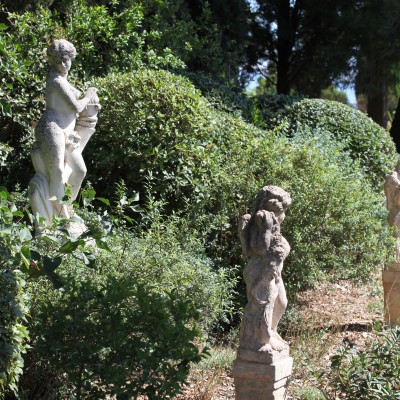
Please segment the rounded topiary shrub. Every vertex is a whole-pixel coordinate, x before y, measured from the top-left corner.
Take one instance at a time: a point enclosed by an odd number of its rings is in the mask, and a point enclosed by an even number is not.
[[[398,156],[396,152],[395,146],[388,132],[374,122],[364,114],[348,106],[338,102],[318,99],[307,99],[295,103],[285,109],[281,119],[277,121],[279,123],[285,121],[289,124],[285,130],[288,136],[294,136],[298,128],[302,126],[306,126],[312,129],[317,129],[330,133],[338,139],[345,143],[345,148],[349,150],[351,157],[360,161],[360,164],[366,173],[366,178],[381,190],[381,184],[389,170],[395,166]]]
[[[99,87],[103,109],[100,116],[98,129],[88,147],[85,159],[93,164],[89,168],[89,178],[100,193],[109,192],[117,180],[124,179],[129,190],[141,191],[143,203],[149,191],[153,198],[167,201],[166,213],[181,213],[187,221],[187,231],[193,231],[203,240],[208,253],[217,268],[244,264],[237,235],[237,220],[246,212],[258,190],[266,184],[279,185],[292,194],[293,202],[283,230],[293,248],[285,267],[286,281],[292,293],[325,278],[331,279],[368,277],[371,271],[384,261],[386,245],[390,235],[383,228],[384,215],[383,198],[371,186],[369,176],[375,182],[384,176],[384,171],[392,167],[393,147],[386,133],[361,114],[345,106],[331,102],[316,102],[314,108],[306,108],[308,100],[293,104],[291,108],[315,116],[290,124],[290,107],[286,118],[271,132],[263,131],[245,122],[237,116],[214,109],[187,80],[164,71],[147,71],[123,75],[114,75],[96,81],[93,85]],[[382,151],[387,148],[382,157],[364,161],[372,149],[376,149],[382,141]],[[323,106],[332,104],[337,116],[329,118],[329,110],[322,114]],[[363,142],[360,138],[368,129],[375,132],[375,136]],[[343,130],[335,125],[343,108]],[[323,117],[332,121],[332,128],[328,129],[328,121],[323,126]],[[338,135],[342,132],[349,133],[345,140]],[[372,172],[364,173],[366,162]],[[355,153],[358,145],[363,150]]]
[[[248,136],[261,135],[255,127],[247,124],[243,120],[215,110],[189,80],[164,71],[140,70],[132,74],[113,75],[94,81],[93,85],[99,88],[99,96],[103,106],[95,133],[85,150],[84,157],[88,164],[88,178],[92,183],[98,194],[111,196],[116,182],[123,179],[129,189],[139,192],[142,200],[149,192],[157,198],[162,198],[168,202],[167,211],[182,210],[187,199],[193,201],[207,196],[221,166],[228,160],[233,137],[236,145],[245,144]]]

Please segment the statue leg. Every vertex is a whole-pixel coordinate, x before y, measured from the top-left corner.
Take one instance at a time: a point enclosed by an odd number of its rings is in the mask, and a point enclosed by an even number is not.
[[[55,196],[59,201],[64,197],[64,185],[62,180],[62,176],[64,168],[65,142],[65,138],[64,131],[58,127],[56,123],[50,123],[40,134],[36,135],[37,140],[41,157],[46,168],[46,173],[49,183],[49,194],[50,198]],[[55,210],[57,215],[65,216],[63,210],[63,208],[58,201],[52,201]]]
[[[265,307],[265,320],[266,324],[269,347],[273,350],[280,351],[287,347],[285,342],[276,334],[276,326],[280,319],[286,307],[280,307],[276,308],[277,303],[284,305],[278,299],[281,294],[281,289],[280,282],[283,286],[282,280],[277,284],[274,277],[269,286],[269,293],[267,303]]]
[[[285,344],[288,344],[280,336],[277,332],[277,326],[280,320],[286,309],[288,303],[283,281],[281,278],[277,284],[278,294],[275,300],[273,313],[272,320],[272,325],[273,335],[280,340]]]
[[[67,147],[65,155],[65,161],[70,167],[72,171],[69,177],[67,182],[71,187],[71,198],[73,201],[76,199],[82,183],[87,171],[82,155],[79,149],[71,149]]]
[[[251,291],[249,298],[249,303],[252,303],[254,312],[253,315],[253,322],[254,336],[257,340],[258,343],[256,347],[258,351],[270,351],[272,349],[278,350],[279,344],[274,342],[274,338],[272,326],[273,326],[273,315],[275,300],[278,294],[277,287],[275,281],[275,277],[272,271],[267,271],[255,285]]]

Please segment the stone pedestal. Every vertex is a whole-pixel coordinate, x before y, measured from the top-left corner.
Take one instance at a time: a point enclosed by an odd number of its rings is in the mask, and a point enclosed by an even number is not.
[[[239,348],[237,358],[234,362],[233,367],[233,372],[235,387],[236,400],[286,400],[288,387],[292,370],[293,361],[289,354],[289,349],[285,349],[280,352],[274,351],[262,353]]]
[[[384,292],[384,301],[385,321],[392,325],[400,324],[400,263],[394,263],[386,268],[388,269],[382,271],[382,276]]]

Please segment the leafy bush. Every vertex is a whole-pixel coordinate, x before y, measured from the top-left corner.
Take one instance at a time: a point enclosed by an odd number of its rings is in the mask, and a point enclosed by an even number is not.
[[[231,289],[235,282],[225,271],[214,272],[210,260],[201,254],[201,244],[190,236],[178,237],[181,228],[178,219],[174,218],[172,222],[161,221],[140,238],[121,228],[108,241],[111,252],[98,249],[96,256],[96,268],[90,271],[74,258],[70,259],[59,273],[65,283],[62,290],[55,290],[46,281],[30,283],[30,293],[35,302],[32,308],[32,321],[30,329],[33,340],[29,358],[40,361],[43,369],[31,368],[27,372],[36,375],[24,377],[28,385],[21,388],[27,398],[35,398],[40,387],[30,384],[41,380],[41,375],[51,371],[58,376],[55,382],[66,387],[79,398],[96,399],[116,395],[120,398],[128,398],[142,394],[154,399],[163,398],[176,394],[187,376],[189,363],[200,360],[199,344],[202,332],[226,312],[230,305]],[[67,382],[63,382],[62,375],[67,374]]]
[[[230,301],[235,283],[234,272],[222,268],[215,270],[212,262],[202,251],[203,246],[200,240],[194,238],[182,222],[173,218],[171,222],[164,221],[159,227],[153,227],[140,237],[134,237],[128,234],[115,236],[111,244],[112,252],[103,252],[97,260],[117,277],[129,276],[131,280],[139,284],[150,285],[155,291],[174,291],[183,299],[191,299],[197,307],[200,312],[198,323],[205,332],[220,319],[226,318],[231,306]],[[183,238],[179,232],[186,232]]]
[[[0,301],[0,397],[9,392],[18,393],[18,382],[23,370],[24,362],[22,355],[29,347],[27,343],[29,337],[27,327],[30,308],[32,301],[25,288],[26,280],[30,277],[34,279],[40,276],[45,276],[56,285],[60,286],[62,282],[59,276],[55,271],[62,263],[66,256],[81,251],[85,257],[91,257],[90,250],[85,252],[86,241],[90,238],[98,243],[102,241],[101,237],[93,238],[90,231],[86,232],[83,238],[68,238],[66,233],[59,229],[68,221],[54,218],[54,226],[49,228],[41,237],[41,241],[35,241],[32,235],[34,217],[28,212],[19,210],[16,205],[19,195],[11,196],[5,188],[0,187],[0,196]],[[42,250],[41,254],[36,250]]]
[[[16,221],[23,214],[15,208],[11,196],[4,188],[0,188],[0,314],[0,398],[8,389],[16,393],[19,378],[24,364],[22,354],[26,352],[28,333],[26,327],[27,318],[29,310],[27,296],[24,290],[25,282],[23,275],[19,269],[23,259],[26,259],[28,252],[31,235],[24,222]]]
[[[35,320],[37,337],[33,345],[37,358],[48,361],[52,371],[60,375],[67,374],[69,385],[72,385],[77,399],[96,399],[114,396],[126,399],[140,395],[147,395],[149,399],[163,399],[178,393],[189,372],[189,363],[199,361],[202,356],[194,341],[199,340],[200,332],[195,322],[199,315],[196,311],[196,305],[190,300],[181,296],[177,291],[168,292],[156,291],[149,287],[133,281],[128,277],[121,279],[115,277],[110,273],[106,273],[99,285],[88,277],[77,279],[70,276],[63,291],[54,291],[38,308]]]
[[[133,74],[113,75],[95,81],[93,85],[99,88],[99,94],[104,107],[94,136],[87,146],[85,159],[90,163],[88,179],[92,182],[98,193],[110,193],[115,182],[123,179],[129,189],[140,192],[140,198],[145,198],[146,183],[156,190],[159,196],[163,194],[175,207],[180,200],[181,205],[175,208],[182,210],[182,196],[190,197],[194,186],[206,185],[212,168],[209,151],[213,144],[214,128],[217,121],[212,119],[212,110],[206,101],[189,81],[164,71],[141,70]]]
[[[240,262],[240,251],[236,235],[236,225],[238,218],[250,209],[253,200],[260,187],[267,184],[279,185],[290,193],[293,200],[282,228],[283,234],[293,248],[284,266],[284,280],[290,295],[323,279],[335,280],[340,279],[367,279],[375,268],[382,266],[388,254],[386,250],[391,248],[391,239],[389,230],[384,220],[387,213],[383,206],[382,197],[374,191],[357,163],[353,161],[344,150],[342,145],[327,134],[312,132],[305,129],[292,140],[270,134],[263,137],[248,140],[247,145],[237,148],[231,146],[230,161],[223,165],[215,187],[214,204],[208,208],[216,213],[209,218],[219,221],[219,226],[213,231],[219,236],[215,243],[215,254],[233,264]]]
[[[22,354],[26,352],[28,333],[25,325],[28,312],[27,299],[23,289],[25,282],[20,272],[6,268],[2,266],[0,272],[0,371],[0,397],[7,389],[17,393],[19,377],[21,375],[24,364]]]
[[[398,156],[395,149],[395,146],[388,132],[379,126],[370,119],[360,112],[346,105],[333,101],[314,99],[307,99],[296,103],[286,108],[282,116],[284,121],[288,122],[288,127],[284,130],[289,137],[295,135],[298,128],[306,126],[312,130],[316,129],[328,132],[345,143],[345,149],[348,149],[351,157],[359,161],[361,166],[366,173],[366,178],[375,185],[375,187],[381,192],[381,184],[384,179],[386,174],[395,166]],[[278,119],[277,123],[283,122]]]
[[[340,398],[352,400],[358,399],[369,400],[378,400],[383,399],[394,400],[400,398],[400,327],[394,327],[394,328],[379,334],[371,346],[364,350],[355,349],[348,345],[344,346],[336,356],[332,357],[331,373],[327,375],[330,388],[329,393],[333,389],[337,396],[340,392]],[[331,399],[338,398],[327,393],[327,398]],[[317,375],[320,379],[324,376],[317,372]]]
[[[96,81],[104,104],[97,132],[90,143],[85,157],[92,165],[89,169],[89,179],[98,187],[109,189],[115,180],[123,178],[129,188],[141,192],[141,198],[146,200],[146,194],[168,202],[167,213],[184,212],[189,227],[195,229],[203,239],[208,253],[219,268],[243,264],[236,228],[237,220],[246,212],[259,188],[267,184],[279,185],[292,194],[293,200],[283,230],[293,249],[285,265],[285,278],[291,294],[308,285],[312,285],[322,279],[367,278],[372,270],[384,262],[386,245],[391,239],[383,223],[385,212],[381,195],[375,193],[357,161],[352,161],[347,145],[323,130],[298,127],[292,140],[285,137],[291,126],[284,121],[272,132],[266,132],[244,122],[241,118],[214,109],[187,80],[162,71],[140,71],[136,74],[115,75]]]

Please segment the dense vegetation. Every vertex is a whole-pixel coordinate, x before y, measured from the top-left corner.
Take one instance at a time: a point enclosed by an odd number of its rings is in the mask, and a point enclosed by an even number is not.
[[[261,93],[248,98],[237,80],[243,48],[234,44],[244,32],[234,30],[234,21],[245,25],[239,14],[232,14],[232,21],[223,21],[225,5],[217,0],[188,7],[189,2],[176,1],[171,9],[162,1],[67,2],[37,0],[27,9],[10,14],[0,7],[1,94],[0,107],[0,177],[5,188],[0,189],[0,397],[30,399],[128,397],[144,395],[156,400],[177,394],[189,373],[189,366],[207,354],[203,338],[236,326],[245,300],[241,275],[244,264],[237,234],[237,221],[248,210],[259,188],[270,183],[290,191],[293,201],[282,229],[292,248],[284,269],[284,279],[291,302],[299,291],[323,281],[344,279],[365,280],[387,259],[392,239],[386,224],[381,185],[386,173],[392,169],[398,157],[388,133],[364,115],[345,105],[330,101]],[[97,86],[102,107],[96,132],[83,154],[88,167],[88,183],[75,207],[89,228],[80,238],[70,238],[62,228],[66,221],[56,219],[40,240],[33,238],[33,216],[28,212],[25,188],[34,171],[28,156],[35,124],[44,106],[43,92],[46,63],[42,51],[53,38],[65,36],[79,49],[70,80],[80,88]],[[186,42],[194,30],[193,43]],[[212,74],[207,75],[207,60]]]

